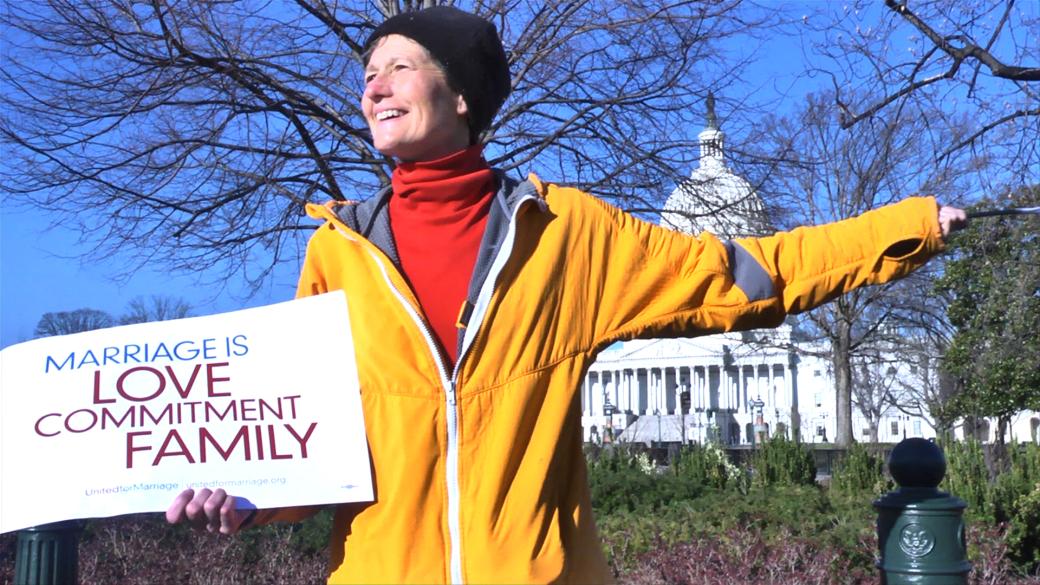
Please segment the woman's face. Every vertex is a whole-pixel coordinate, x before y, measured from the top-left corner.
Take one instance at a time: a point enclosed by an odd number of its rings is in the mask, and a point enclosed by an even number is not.
[[[374,145],[381,153],[406,161],[419,161],[440,158],[469,146],[469,132],[466,120],[467,108],[464,98],[450,89],[443,71],[422,46],[408,38],[400,35],[388,35],[378,40],[365,69],[366,86],[362,98],[362,110],[371,131]]]

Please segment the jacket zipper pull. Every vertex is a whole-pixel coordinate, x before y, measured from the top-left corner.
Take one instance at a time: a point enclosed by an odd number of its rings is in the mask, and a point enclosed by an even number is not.
[[[449,404],[454,405],[456,402],[456,391],[455,384],[456,383],[452,382],[448,389],[448,394],[447,399]]]

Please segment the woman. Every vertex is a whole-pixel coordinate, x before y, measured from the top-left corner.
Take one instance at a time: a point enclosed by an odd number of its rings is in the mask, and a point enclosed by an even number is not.
[[[851,220],[768,237],[724,242],[709,234],[695,238],[644,223],[584,193],[543,182],[533,175],[519,184],[487,167],[478,140],[509,92],[508,63],[494,27],[482,19],[444,6],[390,18],[370,36],[362,106],[376,149],[399,160],[390,189],[358,205],[308,206],[311,215],[326,222],[311,238],[298,292],[302,296],[343,288],[348,296],[377,501],[338,506],[331,541],[329,582],[606,582],[612,580],[592,520],[582,447],[578,387],[599,350],[620,339],[695,335],[779,325],[787,313],[807,310],[857,286],[887,281],[907,274],[943,248],[943,236],[964,222],[963,211],[938,207],[931,198],[914,198]],[[166,515],[171,522],[185,521],[230,535],[246,525],[304,518],[312,509],[244,511],[222,490],[181,493]]]

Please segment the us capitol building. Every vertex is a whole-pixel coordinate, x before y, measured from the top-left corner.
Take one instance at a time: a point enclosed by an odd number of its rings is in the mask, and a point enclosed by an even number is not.
[[[792,437],[795,428],[802,442],[832,442],[836,434],[836,397],[829,359],[812,356],[827,348],[791,341],[791,327],[786,324],[777,329],[722,334],[686,339],[637,340],[617,343],[603,351],[587,373],[581,390],[583,427],[586,442],[680,443],[713,441],[726,445],[747,445],[779,433]],[[707,98],[707,127],[699,134],[700,150],[699,166],[669,196],[659,224],[694,235],[707,231],[724,239],[772,233],[763,202],[745,179],[733,173],[726,165],[723,133],[716,118],[713,95]],[[907,437],[933,438],[936,432],[925,409],[889,406],[876,421],[879,442],[897,442]],[[1037,440],[1040,417],[1029,410],[1012,419],[1010,431],[1014,441]],[[869,422],[858,409],[854,395],[852,429],[857,441],[869,441]],[[889,367],[889,375],[921,378],[914,364],[902,363]],[[976,433],[984,441],[993,439],[996,420],[982,421]]]

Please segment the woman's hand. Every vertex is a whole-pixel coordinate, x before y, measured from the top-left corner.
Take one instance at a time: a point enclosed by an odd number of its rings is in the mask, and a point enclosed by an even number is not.
[[[242,525],[256,510],[241,510],[236,508],[236,498],[227,494],[223,489],[211,490],[204,488],[197,491],[186,489],[176,497],[166,512],[166,520],[172,524],[187,522],[191,524],[193,528],[230,535],[238,532]]]
[[[938,220],[940,225],[942,237],[945,241],[952,232],[962,229],[967,226],[967,218],[966,214],[962,209],[945,206],[941,206],[938,213]]]

